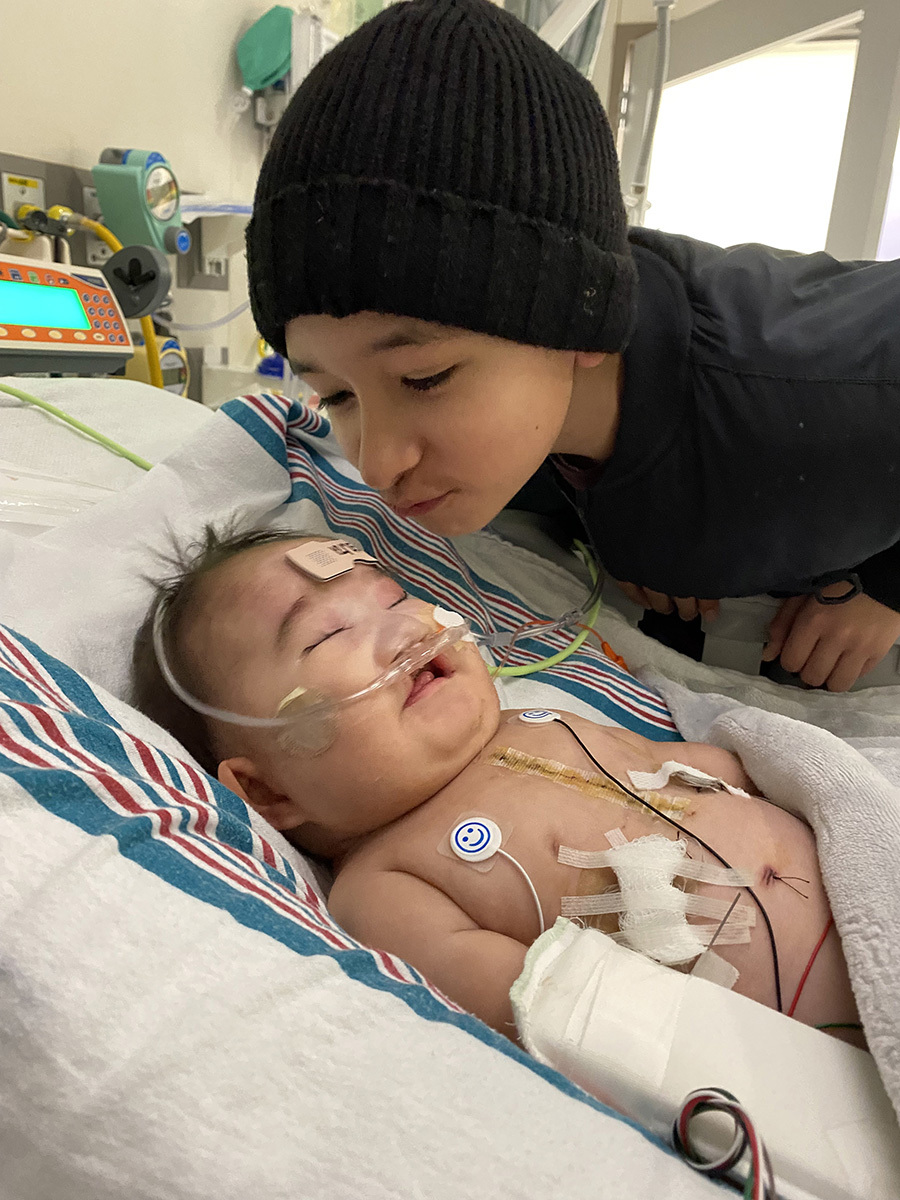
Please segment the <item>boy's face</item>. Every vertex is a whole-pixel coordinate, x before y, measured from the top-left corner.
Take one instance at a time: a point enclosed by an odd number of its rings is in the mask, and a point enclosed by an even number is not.
[[[292,749],[283,732],[217,725],[214,734],[227,769],[219,775],[230,784],[236,781],[248,800],[276,827],[288,831],[306,825],[299,835],[304,844],[331,854],[352,838],[374,831],[428,799],[479,753],[496,728],[500,705],[482,659],[471,643],[459,643],[441,652],[432,665],[436,678],[402,676],[361,700],[335,710],[333,735],[324,749],[314,752]],[[219,707],[254,716],[275,716],[283,699],[300,685],[334,697],[344,697],[368,685],[433,628],[433,607],[406,595],[399,584],[373,567],[360,565],[324,584],[303,576],[284,555],[306,539],[252,548],[210,573],[184,637],[183,648],[190,662],[201,665],[206,698]]]
[[[298,316],[285,327],[291,366],[321,395],[343,450],[365,480],[398,513],[441,535],[454,536],[483,528],[515,495],[558,443],[571,403],[575,368],[582,356],[572,352],[552,351],[409,318],[364,312],[342,319],[321,315]]]

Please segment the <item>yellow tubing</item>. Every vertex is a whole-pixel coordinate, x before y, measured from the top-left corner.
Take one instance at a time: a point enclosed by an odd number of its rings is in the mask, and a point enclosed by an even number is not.
[[[164,387],[159,350],[151,317],[147,316],[140,319],[140,323],[145,343],[150,380],[153,385],[161,389]]]
[[[151,384],[161,389],[164,388],[158,345],[151,317],[147,316],[139,319],[146,349],[149,375]],[[115,253],[123,248],[122,244],[109,229],[101,223],[80,215],[79,225],[97,236]]]

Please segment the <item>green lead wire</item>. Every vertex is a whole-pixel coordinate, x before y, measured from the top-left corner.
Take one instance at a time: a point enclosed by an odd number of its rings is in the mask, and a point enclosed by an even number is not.
[[[105,447],[111,451],[130,461],[145,471],[149,471],[153,464],[91,427],[83,423],[46,401],[6,384],[0,383],[0,391],[5,392],[52,415]]]
[[[568,646],[554,655],[536,662],[515,667],[489,668],[492,677],[524,677],[554,667],[577,651],[591,633],[588,629],[578,634]],[[593,584],[597,582],[598,570],[586,548],[581,542],[576,541],[575,545],[585,559]],[[602,606],[600,597],[585,615],[584,623],[592,627]],[[540,632],[539,627],[536,633]]]

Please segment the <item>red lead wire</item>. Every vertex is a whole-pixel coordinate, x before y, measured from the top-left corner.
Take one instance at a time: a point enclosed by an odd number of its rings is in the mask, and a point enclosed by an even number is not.
[[[825,929],[815,947],[801,977],[793,999],[787,1012],[787,1016],[791,1017],[794,1013],[802,992],[812,968],[834,922],[833,917],[830,917]]]

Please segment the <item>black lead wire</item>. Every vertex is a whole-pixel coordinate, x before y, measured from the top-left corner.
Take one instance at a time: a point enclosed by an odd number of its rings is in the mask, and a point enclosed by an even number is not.
[[[700,837],[663,813],[623,784],[599,763],[573,728],[562,717],[556,716],[556,720],[568,730],[588,758],[601,773],[623,792],[672,826],[681,833],[693,839],[727,869],[734,870],[729,863]],[[746,892],[752,897],[762,916],[766,926],[772,953],[777,1011],[783,1014],[783,1006],[779,963],[776,942],[771,922],[764,906],[752,888],[745,887]]]

